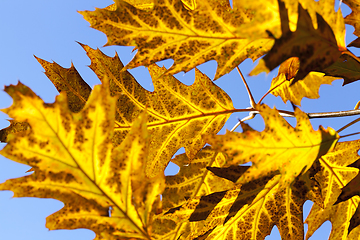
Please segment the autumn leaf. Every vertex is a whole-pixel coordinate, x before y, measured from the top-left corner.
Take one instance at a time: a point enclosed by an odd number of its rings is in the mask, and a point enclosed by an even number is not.
[[[227,154],[233,160],[227,161],[225,166],[243,164],[248,162],[252,162],[252,167],[250,167],[238,181],[240,183],[248,182],[266,175],[270,172],[278,171],[281,175],[282,181],[287,184],[291,184],[298,175],[304,173],[310,168],[314,161],[331,150],[337,141],[338,135],[333,129],[329,128],[326,130],[320,126],[319,131],[314,131],[306,114],[295,108],[295,116],[297,120],[297,125],[294,129],[283,117],[281,117],[276,109],[271,109],[265,105],[261,105],[256,107],[265,121],[265,129],[261,132],[256,131],[246,124],[242,122],[243,133],[233,132],[228,132],[224,135],[216,135],[203,138],[216,149]]]
[[[345,142],[338,143],[333,151],[328,153],[320,158],[321,170],[315,176],[316,181],[319,183],[324,201],[324,206],[321,207],[316,204],[314,204],[305,222],[308,224],[308,231],[305,239],[309,239],[316,230],[327,220],[331,221],[332,225],[332,230],[329,239],[333,240],[342,239],[358,239],[360,228],[352,230],[354,226],[349,227],[349,223],[359,203],[360,199],[359,197],[354,197],[338,204],[334,205],[336,202],[342,190],[358,173],[358,169],[351,167],[353,163],[359,159],[358,151],[360,148],[360,140]],[[350,235],[348,235],[348,227],[349,231]]]
[[[180,237],[184,239],[192,233],[196,229],[196,224],[188,222],[186,219],[177,218],[167,213],[176,211],[189,200],[194,198],[203,196],[218,192],[223,192],[233,188],[234,184],[231,178],[233,176],[237,178],[241,176],[241,173],[245,171],[248,167],[240,167],[220,168],[225,162],[226,156],[219,152],[214,151],[208,146],[200,151],[193,160],[190,161],[186,154],[177,155],[172,161],[180,167],[179,173],[173,176],[166,176],[166,186],[162,196],[163,196],[163,212],[166,212],[161,216],[157,216],[154,221],[153,228],[157,231],[159,239],[177,239]],[[221,172],[219,177],[212,172]],[[223,178],[224,174],[227,177]]]
[[[202,138],[202,134],[208,134],[217,133],[223,126],[225,122],[234,110],[230,97],[222,90],[213,83],[206,75],[202,74],[199,70],[195,70],[195,82],[190,86],[183,84],[171,75],[166,74],[166,68],[161,68],[154,64],[148,67],[154,86],[154,92],[150,92],[144,89],[134,78],[131,74],[123,70],[123,66],[118,56],[108,57],[99,50],[95,50],[85,45],[83,46],[91,60],[90,68],[95,72],[101,81],[107,77],[110,81],[110,88],[111,94],[119,97],[117,101],[115,131],[113,141],[116,145],[120,144],[130,129],[132,123],[142,111],[146,110],[149,116],[147,124],[150,135],[149,158],[147,165],[147,169],[149,176],[153,176],[163,171],[171,158],[179,148],[185,147],[186,153],[189,159],[193,159],[198,151],[206,144]]]
[[[30,127],[28,123],[26,122],[18,122],[13,120],[9,120],[10,124],[8,127],[0,130],[0,142],[8,142],[8,140],[7,139],[9,134],[19,132],[25,131],[29,129]]]
[[[186,7],[181,0],[169,1],[171,0],[158,1],[150,11],[142,11],[121,0],[116,0],[116,9],[97,9],[93,12],[87,11],[80,12],[92,27],[105,33],[109,39],[107,45],[135,46],[138,51],[134,58],[126,67],[132,68],[139,66],[148,66],[158,61],[172,58],[175,64],[167,71],[172,74],[182,71],[186,72],[210,60],[217,60],[218,68],[215,77],[217,79],[230,71],[247,58],[256,59],[268,51],[272,46],[274,40],[268,37],[250,38],[241,29],[242,25],[253,21],[253,10],[248,10],[236,2],[232,9],[228,0],[214,1],[216,0],[196,1],[196,8],[186,0]],[[275,17],[276,13],[267,8],[267,19]],[[279,26],[279,22],[274,26],[270,23],[265,23],[268,30]],[[186,8],[195,8],[192,11]],[[257,32],[252,29],[252,33]],[[249,29],[248,25],[244,28]]]
[[[202,196],[221,191],[230,189],[234,186],[232,182],[223,178],[218,177],[208,170],[206,167],[222,167],[225,163],[226,156],[220,152],[216,152],[209,147],[205,147],[196,155],[195,159],[191,160],[184,154],[177,155],[172,161],[179,165],[180,169],[179,173],[173,176],[166,176],[166,186],[163,195],[163,206],[164,210],[182,205],[188,200],[197,196]]]
[[[36,57],[35,57],[45,70],[45,74],[51,81],[59,92],[66,92],[69,109],[74,112],[79,112],[84,106],[90,94],[91,90],[90,86],[84,81],[78,72],[72,64],[70,68],[64,68],[56,63],[51,63]],[[10,120],[11,124],[9,127],[0,130],[0,141],[5,142],[8,134],[15,132],[23,131],[27,130],[29,126],[27,122],[17,122]]]
[[[348,15],[345,18],[345,23],[350,25],[354,26],[355,29],[354,34],[358,36],[360,36],[360,27],[359,22],[360,6],[360,2],[357,0],[343,0],[343,2],[349,6],[351,8],[352,12]]]
[[[9,143],[0,151],[2,155],[17,162],[30,165],[34,173],[28,176],[16,179],[11,179],[0,185],[0,189],[13,191],[15,197],[29,197],[52,198],[62,201],[65,205],[62,209],[48,217],[46,225],[50,230],[57,229],[66,229],[87,228],[93,230],[97,235],[96,239],[106,238],[111,239],[125,238],[150,239],[152,220],[162,192],[164,187],[164,176],[160,175],[152,179],[145,177],[145,164],[148,153],[146,122],[145,115],[140,115],[138,120],[134,121],[131,129],[121,145],[113,149],[111,141],[115,119],[114,117],[116,98],[109,95],[109,85],[105,82],[100,86],[95,86],[84,108],[78,113],[74,113],[69,109],[66,94],[61,93],[53,104],[46,104],[29,89],[20,83],[16,86],[5,87],[6,92],[14,99],[14,105],[4,110],[9,116],[20,122],[28,122],[31,127],[28,131],[9,135]]]
[[[263,69],[272,70],[286,60],[292,57],[298,57],[300,62],[300,67],[292,83],[304,78],[309,72],[314,71],[320,72],[325,68],[334,63],[345,49],[343,49],[343,46],[338,46],[337,40],[331,27],[320,14],[316,13],[317,24],[317,28],[314,27],[313,22],[308,12],[299,4],[298,7],[298,18],[296,31],[292,32],[289,27],[289,16],[284,3],[278,0],[281,22],[282,35],[280,39],[275,39],[275,43],[271,50],[266,55],[263,59],[261,59],[258,66],[253,70],[253,74],[256,74]]]
[[[36,57],[36,58],[45,70],[46,75],[54,85],[60,94],[63,90],[67,93],[67,97],[69,109],[74,112],[79,112],[84,106],[90,94],[91,90],[90,86],[84,81],[78,72],[72,64],[70,68],[64,68],[56,63],[51,63],[44,60]]]
[[[321,85],[324,84],[330,84],[338,78],[329,76],[337,76],[333,74],[328,74],[331,75],[326,77],[324,73],[314,72],[310,72],[302,81],[298,81],[293,84],[294,78],[299,68],[299,62],[298,58],[292,57],[287,60],[280,65],[279,71],[277,76],[272,81],[271,86],[269,91],[275,96],[280,96],[285,104],[288,100],[293,103],[300,106],[301,104],[301,100],[305,97],[312,99],[316,99],[320,97],[318,92]]]
[[[285,186],[281,185],[281,176],[271,173],[267,176],[255,180],[238,187],[225,192],[218,192],[199,198],[191,200],[180,209],[172,215],[172,217],[187,218],[195,224],[194,228],[191,235],[188,239],[199,239],[200,236],[206,235],[208,239],[264,239],[266,235],[269,235],[274,225],[278,226],[282,239],[303,239],[302,207],[307,198],[314,194],[310,177],[309,172],[296,180],[292,186]]]

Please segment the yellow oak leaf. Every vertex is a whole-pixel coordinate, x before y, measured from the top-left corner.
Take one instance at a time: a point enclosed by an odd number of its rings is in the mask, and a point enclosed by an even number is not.
[[[67,94],[68,105],[70,110],[74,112],[79,112],[84,106],[90,94],[91,90],[90,86],[84,81],[72,63],[70,68],[64,68],[56,63],[51,63],[44,60],[36,57],[36,58],[45,70],[45,74],[51,81],[59,92],[65,91]]]
[[[190,161],[188,157],[185,154],[177,155],[172,161],[179,165],[180,169],[179,173],[173,176],[166,176],[166,186],[163,195],[163,206],[164,210],[182,205],[189,199],[198,196],[202,196],[221,191],[230,189],[233,187],[233,183],[227,179],[218,177],[208,170],[206,167],[222,167],[225,163],[226,156],[220,152],[216,152],[209,147],[206,147],[198,153],[194,159]]]
[[[170,215],[175,218],[188,218],[194,225],[192,233],[187,239],[196,239],[206,236],[206,239],[218,239],[222,240],[231,239],[264,239],[266,235],[269,235],[274,225],[278,226],[282,239],[303,239],[304,229],[302,218],[303,211],[302,207],[307,197],[311,195],[312,187],[309,172],[297,178],[295,182],[290,186],[281,185],[281,176],[272,173],[266,176],[244,184],[228,191],[215,193],[199,198],[191,200],[177,211]]]
[[[250,39],[241,29],[242,25],[253,20],[253,11],[242,8],[241,4],[235,2],[232,9],[228,0],[210,0],[196,1],[196,5],[193,10],[187,9],[181,0],[165,0],[156,2],[153,9],[149,11],[142,11],[121,0],[116,0],[116,9],[97,9],[93,11],[86,11],[80,12],[92,27],[105,33],[109,39],[107,45],[114,45],[135,46],[138,51],[134,58],[126,67],[133,68],[141,65],[147,66],[164,59],[173,59],[175,64],[167,71],[172,74],[182,71],[186,72],[201,64],[211,60],[216,60],[218,64],[215,80],[216,79],[231,71],[245,59],[250,58],[254,60],[266,53],[272,46],[275,41],[267,36],[262,38]],[[277,15],[273,12],[267,11],[272,14],[266,17]],[[192,8],[193,4],[187,4],[188,8]]]
[[[51,63],[36,57],[36,58],[46,71],[45,72],[46,76],[50,79],[59,92],[66,92],[69,109],[74,112],[79,112],[84,106],[90,94],[91,90],[90,86],[84,81],[78,72],[72,64],[70,68],[64,68],[56,63]],[[9,127],[0,130],[0,141],[5,142],[8,134],[12,132],[17,132],[26,130],[30,126],[25,122],[19,122],[11,121],[11,125]]]
[[[116,109],[116,116],[115,131],[113,141],[115,145],[119,145],[130,129],[132,123],[142,111],[146,110],[148,114],[148,120],[147,125],[150,135],[149,156],[147,166],[148,175],[153,176],[164,171],[166,166],[178,149],[185,147],[186,153],[189,159],[193,159],[199,150],[206,144],[202,138],[202,134],[208,134],[217,133],[223,126],[234,109],[230,97],[210,80],[207,76],[196,69],[195,72],[195,82],[190,86],[183,84],[170,74],[166,74],[166,68],[161,68],[154,64],[148,67],[154,86],[154,92],[147,91],[137,82],[131,74],[123,70],[123,66],[118,56],[108,57],[99,50],[94,50],[87,46],[83,46],[91,60],[90,68],[95,72],[101,81],[107,77],[110,82],[110,88],[111,94],[119,96]]]
[[[270,87],[271,91],[269,90],[274,96],[280,96],[285,103],[289,100],[293,103],[300,106],[301,104],[301,100],[305,97],[312,99],[316,99],[320,97],[318,92],[321,85],[324,84],[330,84],[338,78],[334,77],[326,76],[324,73],[314,72],[310,72],[302,81],[298,81],[293,83],[294,78],[299,68],[299,62],[298,58],[292,57],[287,60],[281,64],[279,69],[278,76],[273,79]],[[332,73],[331,76],[335,76]]]
[[[271,109],[265,105],[256,106],[265,122],[265,129],[261,132],[254,130],[246,124],[242,123],[243,133],[233,132],[228,132],[224,135],[205,136],[204,139],[216,149],[228,155],[230,159],[225,166],[243,164],[252,161],[252,165],[238,181],[240,183],[248,182],[252,180],[266,175],[270,172],[278,171],[282,175],[282,180],[287,184],[291,184],[298,175],[304,173],[312,166],[313,162],[333,148],[338,139],[338,135],[333,129],[329,128],[326,130],[320,126],[319,131],[314,131],[306,114],[299,109],[295,109],[295,116],[297,120],[297,125],[294,129],[283,117],[281,117],[276,109]]]
[[[303,8],[301,4],[298,4],[298,18],[296,32],[291,32],[289,25],[289,15],[284,3],[279,0],[279,7],[281,22],[282,37],[275,39],[275,44],[263,59],[261,59],[259,65],[253,70],[252,75],[257,73],[265,68],[270,71],[289,58],[298,56],[300,63],[299,69],[293,81],[294,83],[303,78],[310,72],[313,71],[321,72],[325,68],[334,63],[346,49],[343,45],[344,40],[340,40],[344,35],[344,31],[341,30],[343,24],[335,27],[340,36],[336,37],[332,28],[319,13],[316,13],[317,27],[316,29],[308,12]],[[340,16],[338,12],[337,16]],[[339,44],[337,39],[339,39]]]
[[[214,151],[208,146],[200,151],[193,160],[190,161],[186,154],[177,155],[172,161],[181,167],[178,174],[173,176],[166,176],[166,186],[162,195],[163,197],[163,211],[170,210],[172,212],[184,204],[190,199],[211,194],[217,192],[223,192],[223,191],[234,188],[234,178],[238,178],[248,167],[240,167],[220,168],[225,162],[226,156],[219,152]],[[174,216],[166,213],[164,215],[155,217],[153,228],[157,228],[158,238],[161,239],[172,239],[185,238],[195,231],[194,223],[190,223],[185,219],[174,218]]]
[[[144,239],[151,239],[152,220],[160,200],[160,195],[164,188],[164,175],[159,175],[155,178],[147,178],[145,172],[145,165],[148,152],[146,121],[144,113],[133,122],[131,129],[121,144],[114,148],[111,141],[115,122],[114,115],[117,98],[110,96],[109,83],[105,81],[101,86],[95,86],[84,108],[79,113],[73,113],[68,106],[68,101],[65,93],[61,93],[53,104],[46,104],[28,88],[20,83],[16,86],[5,87],[6,92],[14,99],[14,104],[9,108],[1,110],[17,121],[30,123],[31,130],[9,135],[9,142],[0,153],[4,156],[17,162],[30,165],[33,172],[30,176],[8,180],[0,185],[0,189],[13,191],[15,197],[33,197],[58,199],[64,203],[64,207],[48,217],[46,225],[50,230],[57,229],[66,229],[87,228],[94,231],[97,235],[96,239],[121,239],[125,238]]]
[[[358,239],[360,227],[352,226],[351,221],[350,221],[356,210],[360,201],[360,197],[356,196],[351,198],[350,197],[345,201],[334,205],[343,189],[358,173],[360,171],[352,166],[359,158],[358,152],[360,148],[360,140],[343,142],[338,143],[333,151],[328,153],[320,158],[321,170],[315,176],[316,181],[319,183],[324,201],[324,206],[321,207],[316,204],[314,204],[305,222],[308,224],[308,231],[306,235],[306,239],[309,239],[312,235],[324,222],[329,220],[332,224],[332,228],[329,239],[334,240],[343,240]],[[351,227],[349,228],[349,223]]]
[[[19,132],[25,131],[29,129],[30,127],[28,123],[26,122],[18,122],[13,120],[9,120],[10,124],[11,125],[5,128],[0,130],[0,142],[4,142],[4,143],[8,141],[7,139],[9,134]]]

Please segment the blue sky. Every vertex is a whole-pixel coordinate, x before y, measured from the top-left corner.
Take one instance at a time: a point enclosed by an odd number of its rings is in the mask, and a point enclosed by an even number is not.
[[[112,0],[94,1],[96,0],[58,1],[35,0],[31,1],[20,0],[16,1],[1,0],[0,29],[2,36],[0,40],[0,86],[2,90],[4,85],[15,84],[19,81],[30,87],[46,102],[53,102],[57,92],[55,88],[45,75],[41,66],[35,59],[34,55],[48,61],[54,61],[64,67],[70,67],[72,62],[85,80],[91,86],[100,83],[95,74],[87,66],[91,63],[81,46],[76,41],[86,44],[93,48],[99,48],[112,57],[117,50],[121,59],[125,64],[130,61],[133,55],[131,47],[102,47],[106,42],[106,36],[102,33],[89,27],[89,25],[77,11],[82,10],[94,10],[95,7],[102,8],[112,3]],[[45,228],[45,218],[63,206],[61,202],[49,199],[21,198],[12,198],[12,192],[6,191],[0,191],[0,234],[3,239],[20,240],[50,240],[64,239],[89,240],[95,237],[94,233],[89,230],[64,230],[50,231]],[[360,81],[342,87],[342,80],[337,80],[331,85],[322,85],[320,92],[321,99],[315,100],[303,99],[301,109],[306,112],[318,112],[348,110],[352,109],[359,100],[358,90],[360,86]],[[227,92],[233,100],[236,108],[249,108],[249,99],[237,71],[233,71],[215,82]],[[13,178],[24,176],[29,167],[10,161],[0,155],[0,182]],[[256,77],[246,77],[256,101],[268,90],[272,79],[278,74],[274,71],[267,75],[261,74]],[[319,125],[328,126],[338,129],[356,117],[333,119],[320,119],[312,120],[313,125],[316,130]],[[146,89],[152,90],[152,86],[150,76],[145,68],[141,67],[130,71]],[[291,106],[284,104],[280,98],[268,96],[264,102],[279,109],[292,110]],[[327,239],[332,225],[328,222],[310,239]],[[215,73],[216,63],[212,61],[198,67],[212,78]],[[243,118],[247,114],[233,114],[221,132],[225,133],[225,129],[231,129],[236,123],[238,118]],[[11,105],[12,99],[4,92],[0,90],[0,108],[5,108]],[[187,84],[191,84],[194,78],[194,70],[186,74],[180,73],[175,76]],[[246,76],[255,65],[251,60],[247,60],[239,67]],[[259,130],[263,129],[262,119],[258,116],[249,122],[251,126]],[[6,127],[8,117],[0,112],[0,128]],[[347,43],[354,39],[352,27],[347,27]],[[273,234],[265,239],[270,240],[280,239],[278,232],[273,229]],[[342,134],[359,131],[357,124]],[[307,214],[312,203],[306,202],[304,209]],[[168,67],[172,61],[166,61],[161,63]],[[175,169],[169,169],[168,173],[174,173]],[[345,12],[349,13],[348,7],[344,7]],[[293,119],[289,121],[294,123]]]

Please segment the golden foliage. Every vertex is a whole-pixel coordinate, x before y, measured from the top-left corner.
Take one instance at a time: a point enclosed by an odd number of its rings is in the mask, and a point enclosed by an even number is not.
[[[314,131],[306,115],[299,109],[295,109],[295,116],[297,120],[297,125],[294,129],[283,117],[281,117],[276,109],[270,109],[267,105],[256,106],[265,122],[265,129],[261,132],[254,130],[246,124],[242,122],[243,133],[232,132],[228,132],[224,135],[209,136],[205,138],[207,142],[220,151],[222,151],[233,158],[224,165],[243,164],[251,161],[253,166],[249,168],[237,182],[242,183],[251,181],[275,172],[280,173],[282,180],[282,184],[288,185],[292,183],[297,176],[305,172],[312,166],[313,162],[333,148],[338,139],[338,135],[333,129],[329,128],[326,130],[320,126],[319,131]]]
[[[295,76],[299,68],[299,60],[293,56],[281,64],[279,69],[278,76],[273,79],[270,87],[271,93],[275,96],[280,96],[285,104],[288,100],[297,105],[301,106],[301,100],[305,97],[312,99],[315,99],[320,97],[318,93],[319,89],[322,84],[330,84],[338,78],[328,76],[324,76],[324,73],[315,72],[311,72],[301,81],[293,82]],[[331,74],[331,76],[335,76],[337,75]]]
[[[216,133],[220,130],[231,113],[234,109],[231,100],[227,94],[213,83],[209,78],[198,70],[195,73],[195,82],[191,86],[187,86],[179,81],[171,75],[167,74],[165,68],[161,68],[156,65],[152,65],[148,67],[154,86],[154,92],[150,92],[144,89],[134,78],[131,74],[123,70],[123,66],[117,55],[112,58],[105,55],[99,50],[93,50],[87,46],[83,46],[92,62],[90,66],[102,81],[107,77],[110,81],[110,88],[111,94],[119,96],[117,104],[115,130],[113,141],[116,145],[120,144],[126,134],[129,130],[132,123],[142,111],[146,110],[149,116],[147,124],[150,135],[149,158],[151,161],[147,163],[147,171],[149,176],[153,176],[163,171],[173,155],[179,148],[184,147],[189,158],[193,159],[198,151],[203,147],[205,143],[200,136],[203,134],[209,134]]]
[[[178,174],[174,176],[166,176],[166,187],[162,197],[164,197],[163,206],[165,210],[182,205],[189,199],[199,196],[204,196],[216,192],[224,191],[233,187],[233,183],[225,178],[219,178],[206,168],[209,167],[222,167],[226,161],[225,155],[220,152],[217,152],[208,147],[204,147],[196,156],[196,158],[190,161],[185,154],[178,155],[172,161],[176,163],[180,166],[180,170]]]
[[[13,98],[14,104],[3,111],[12,118],[10,126],[0,131],[0,141],[8,143],[0,153],[8,158],[31,167],[32,174],[0,184],[0,190],[12,190],[15,197],[56,198],[64,203],[64,207],[47,218],[46,226],[50,229],[66,229],[87,228],[96,232],[96,239],[192,240],[197,239],[264,239],[276,224],[283,239],[304,239],[303,205],[308,199],[315,203],[306,222],[309,226],[307,239],[328,219],[334,224],[330,239],[358,239],[360,232],[359,184],[360,180],[359,140],[337,143],[340,135],[331,128],[314,130],[306,113],[296,108],[293,114],[298,124],[293,128],[281,115],[285,112],[254,103],[251,109],[235,109],[229,96],[203,73],[195,68],[195,82],[189,86],[182,83],[171,74],[190,70],[209,60],[216,60],[218,64],[215,80],[229,72],[247,58],[256,59],[266,54],[251,74],[274,69],[280,64],[279,75],[273,79],[270,93],[299,106],[303,97],[318,98],[319,87],[341,77],[346,85],[359,79],[359,59],[345,48],[345,26],[341,11],[334,11],[334,0],[277,0],[254,1],[236,0],[231,7],[228,0],[143,0],[115,0],[115,4],[102,9],[80,12],[92,27],[106,33],[109,45],[135,46],[139,51],[128,65],[124,66],[117,55],[110,57],[81,43],[91,61],[90,67],[103,83],[91,89],[72,65],[69,69],[37,58],[48,77],[60,93],[53,104],[45,103],[28,88],[21,84],[6,87],[5,91]],[[232,112],[248,112],[261,114],[266,127],[260,133],[241,121],[242,131],[217,135]],[[144,89],[126,69],[145,65],[151,76],[154,87],[153,93]],[[357,30],[358,7],[355,1],[344,1],[354,12],[344,19]],[[179,174],[164,177],[164,170],[170,161],[180,166]],[[175,62],[170,69],[158,67],[155,62],[172,58]],[[183,146],[186,153],[172,157]],[[350,46],[360,47],[358,38]]]
[[[152,217],[157,210],[154,204],[158,201],[164,187],[164,176],[160,175],[156,178],[149,179],[145,175],[145,164],[147,156],[147,135],[145,115],[141,115],[139,120],[134,121],[132,128],[122,143],[114,149],[111,142],[113,131],[116,98],[110,96],[107,83],[100,86],[96,86],[92,92],[84,108],[78,113],[72,113],[68,108],[66,94],[60,94],[54,104],[45,104],[29,89],[23,85],[11,86],[6,88],[6,92],[14,98],[14,105],[3,111],[18,121],[25,121],[30,124],[31,129],[16,135],[10,135],[8,145],[1,151],[2,155],[17,162],[30,165],[34,173],[26,177],[9,180],[0,185],[1,190],[11,189],[17,197],[29,197],[54,198],[64,202],[65,206],[59,211],[47,218],[47,227],[51,229],[63,229],[88,228],[97,233],[99,239],[103,236],[110,235],[120,237],[131,237],[141,239],[150,239]]]
[[[337,201],[342,189],[357,175],[359,170],[353,167],[347,167],[359,159],[359,155],[357,153],[360,147],[360,140],[350,142],[344,142],[338,143],[334,151],[330,152],[326,155],[320,158],[321,170],[315,176],[316,181],[320,184],[324,201],[324,206],[322,207],[314,204],[309,215],[306,220],[308,227],[308,231],[306,237],[307,240],[325,221],[330,220],[332,224],[332,230],[329,239],[337,239],[341,240],[352,239],[358,239],[360,227],[351,230],[357,226],[351,226],[349,229],[349,223],[356,210],[360,200],[360,197],[354,197],[338,204],[334,205]],[[350,235],[348,237],[348,227]]]
[[[251,11],[242,8],[240,4],[236,4],[231,8],[228,0],[214,1],[216,0],[197,1],[193,10],[187,10],[192,7],[188,0],[185,8],[181,0],[169,0],[157,1],[152,11],[142,11],[120,0],[116,0],[116,10],[104,9],[97,9],[93,12],[87,11],[81,12],[85,19],[90,22],[92,27],[105,33],[109,39],[107,45],[115,45],[134,46],[140,50],[127,67],[148,66],[158,61],[172,58],[175,64],[167,71],[172,74],[182,71],[186,72],[201,64],[210,60],[217,60],[218,68],[215,78],[216,79],[231,71],[236,66],[249,57],[255,60],[271,48],[273,40],[266,37],[254,39],[245,38],[241,30],[242,25],[251,22],[253,18]]]

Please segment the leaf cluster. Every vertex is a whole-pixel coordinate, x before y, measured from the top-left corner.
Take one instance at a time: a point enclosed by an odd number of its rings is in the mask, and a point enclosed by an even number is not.
[[[229,0],[115,0],[114,4],[102,9],[80,12],[92,27],[105,33],[109,39],[107,45],[135,46],[138,52],[130,63],[124,66],[117,54],[111,58],[101,51],[80,43],[91,61],[90,67],[102,82],[92,89],[73,66],[68,68],[37,58],[47,76],[60,93],[53,104],[44,103],[31,89],[20,83],[4,88],[14,101],[12,106],[2,111],[12,118],[10,126],[0,131],[0,141],[8,143],[0,153],[13,161],[29,165],[33,174],[1,183],[0,190],[12,190],[15,197],[53,198],[64,202],[64,207],[47,218],[46,225],[50,230],[86,228],[96,232],[96,239],[187,239],[264,239],[276,224],[283,239],[308,239],[325,221],[330,220],[333,227],[329,239],[358,239],[360,234],[359,140],[340,142],[340,132],[355,123],[358,119],[337,130],[320,127],[315,132],[309,118],[360,114],[357,109],[345,113],[323,114],[307,114],[300,110],[301,100],[305,98],[319,98],[319,87],[342,77],[345,86],[360,79],[360,59],[347,49],[345,42],[345,23],[355,26],[355,35],[359,36],[359,5],[356,1],[344,0],[353,12],[344,19],[341,10],[334,11],[334,0],[276,0],[256,1],[234,0],[231,6]],[[271,71],[280,66],[268,92],[256,104],[248,88],[251,105],[249,109],[236,109],[229,95],[213,82],[234,69],[248,57],[259,62],[250,75]],[[195,82],[188,87],[172,75],[182,71],[186,72],[209,60],[215,60],[218,65],[214,80],[195,68]],[[127,69],[146,66],[153,81],[154,91],[145,90]],[[240,121],[241,131],[231,130],[222,135],[217,135],[233,112],[250,112],[249,117]],[[262,102],[269,93],[292,103],[295,111],[291,112],[271,108]],[[244,121],[250,120],[256,113],[262,116],[266,127],[260,133]],[[306,221],[309,230],[304,237],[303,205],[308,200],[315,202]],[[175,176],[165,176],[164,171],[170,161],[179,166],[180,170]],[[169,69],[159,67],[156,62],[171,58],[175,62]],[[283,116],[296,118],[296,127],[291,126]],[[357,39],[348,46],[360,47]],[[183,146],[186,153],[174,155]]]

